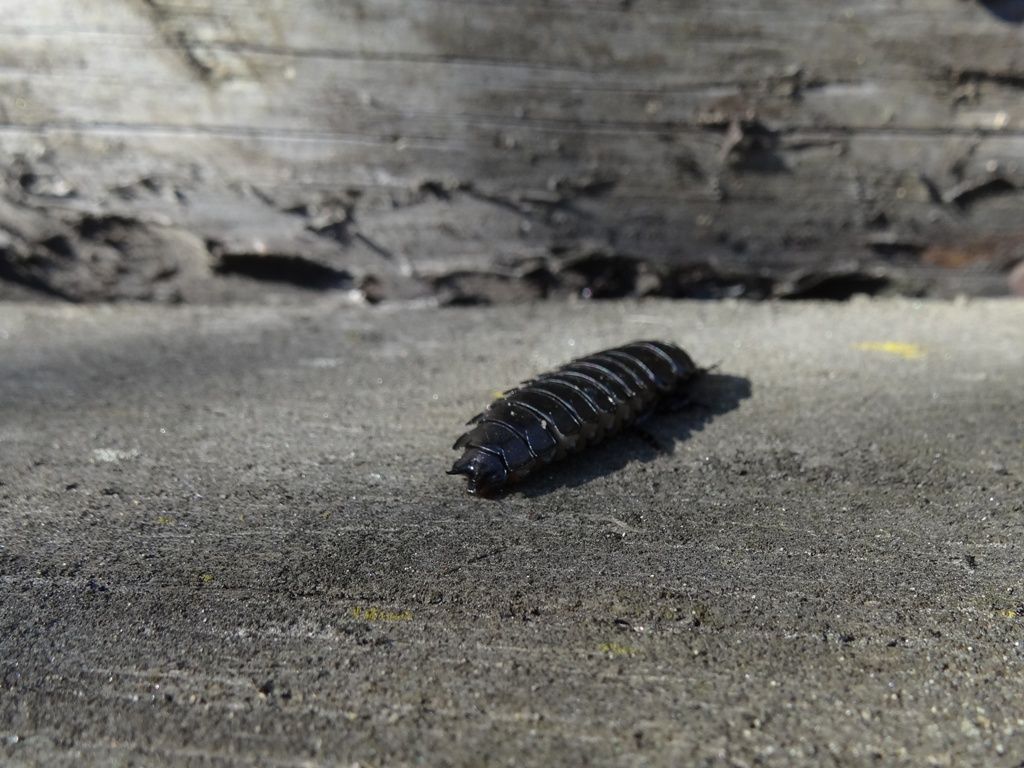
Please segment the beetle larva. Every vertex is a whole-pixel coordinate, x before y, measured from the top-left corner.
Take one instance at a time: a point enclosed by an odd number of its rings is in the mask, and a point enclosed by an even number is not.
[[[474,426],[455,442],[453,449],[465,449],[448,474],[467,475],[469,493],[486,495],[529,474],[540,467],[600,441],[649,413],[662,401],[678,392],[701,371],[684,350],[672,344],[656,341],[639,341],[571,361],[558,369],[541,375],[507,392],[467,423]]]

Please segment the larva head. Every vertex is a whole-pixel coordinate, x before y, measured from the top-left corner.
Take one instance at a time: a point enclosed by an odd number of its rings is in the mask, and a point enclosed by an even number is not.
[[[456,475],[466,475],[468,479],[467,491],[472,494],[488,495],[493,491],[505,484],[508,479],[508,472],[500,458],[493,454],[485,452],[475,448],[469,448],[453,465],[447,474]]]

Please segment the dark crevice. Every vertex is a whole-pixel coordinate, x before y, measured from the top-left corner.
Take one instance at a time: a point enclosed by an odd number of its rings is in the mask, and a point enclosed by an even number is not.
[[[580,197],[600,197],[614,190],[618,183],[618,179],[615,175],[605,172],[598,172],[577,178],[559,178],[552,184],[554,191],[567,198]]]
[[[71,239],[67,235],[59,234],[47,238],[39,242],[39,246],[58,258],[70,261],[78,257],[78,251]]]
[[[978,181],[974,180],[968,181],[958,185],[947,191],[944,197],[945,201],[961,208],[967,208],[980,200],[989,197],[1015,192],[1018,188],[1014,183],[1004,177],[997,176]]]
[[[777,280],[754,271],[749,273],[719,269],[707,264],[699,264],[670,271],[660,290],[653,294],[666,297],[707,300],[730,298],[739,298],[751,300],[762,300],[772,297]]]
[[[349,245],[352,240],[352,235],[350,230],[351,222],[346,220],[341,221],[336,221],[317,227],[309,227],[310,231],[318,235],[335,241],[342,245]]]
[[[12,265],[13,256],[8,252],[0,248],[0,282],[4,281],[27,288],[49,298],[73,302],[78,302],[75,297],[62,292],[44,280],[32,274],[14,269]]]
[[[286,254],[261,254],[234,253],[221,255],[214,268],[215,272],[222,275],[238,275],[261,281],[280,283],[313,290],[326,291],[351,287],[352,279],[348,272],[313,262],[298,256]]]
[[[581,297],[600,299],[621,298],[635,294],[638,278],[643,263],[625,256],[597,254],[583,257],[563,265],[559,275],[560,281],[570,287],[575,287]]]
[[[76,232],[82,237],[88,240],[96,240],[106,242],[120,239],[126,230],[137,229],[143,226],[137,219],[114,215],[87,215],[74,225]]]
[[[881,237],[869,239],[868,246],[874,253],[888,260],[903,258],[910,259],[915,259],[924,251],[926,246],[922,243],[915,240],[896,237]]]
[[[807,275],[795,281],[789,290],[777,294],[777,298],[786,299],[846,301],[857,295],[878,295],[891,287],[891,281],[889,277],[859,272],[818,275]]]
[[[442,201],[447,201],[451,199],[452,193],[458,186],[453,187],[441,180],[428,179],[420,183],[417,190],[422,194],[431,196]]]
[[[900,284],[890,275],[864,270],[837,272],[807,273],[794,277],[719,267],[707,263],[675,268],[661,268],[645,261],[620,255],[592,254],[555,265],[546,264],[515,274],[480,271],[460,271],[434,278],[430,286],[444,306],[495,304],[546,299],[563,300],[573,296],[593,300],[653,297],[676,299],[714,300],[730,298],[756,301],[772,299],[845,301],[857,295],[873,296],[885,293],[919,295],[916,291]]]
[[[958,70],[957,79],[958,85],[967,85],[985,82],[1006,86],[1012,88],[1024,88],[1024,73],[1005,71],[995,71],[976,69]]]
[[[704,118],[702,124],[705,130],[724,133],[720,155],[727,167],[737,171],[767,174],[788,173],[789,169],[780,153],[780,141],[782,134],[768,126],[756,117],[749,117],[728,119],[715,113]]]
[[[516,276],[482,271],[461,270],[437,277],[432,282],[431,287],[440,304],[447,306],[469,306],[537,300],[548,296],[544,279],[525,279]]]

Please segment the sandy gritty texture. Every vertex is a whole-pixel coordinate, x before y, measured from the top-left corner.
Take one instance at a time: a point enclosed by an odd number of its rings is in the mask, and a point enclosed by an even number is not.
[[[408,765],[553,764],[640,765],[1018,765],[1024,750],[1023,420],[1024,304],[992,301],[950,304],[866,301],[843,304],[585,303],[497,309],[365,309],[324,303],[293,310],[0,305],[0,760],[10,765]],[[631,435],[565,464],[496,502],[470,498],[446,470],[460,425],[498,390],[568,357],[638,337],[675,339],[721,376],[699,390],[695,410],[662,419],[650,428],[671,449],[660,453]]]

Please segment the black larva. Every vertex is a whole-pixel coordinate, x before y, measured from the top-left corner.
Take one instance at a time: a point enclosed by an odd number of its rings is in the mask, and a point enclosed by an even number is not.
[[[455,442],[453,449],[466,449],[448,473],[468,476],[468,492],[485,495],[520,479],[544,465],[596,443],[650,412],[664,399],[676,393],[700,371],[685,351],[672,344],[655,341],[639,341],[574,360],[507,392],[467,423],[474,426]]]

